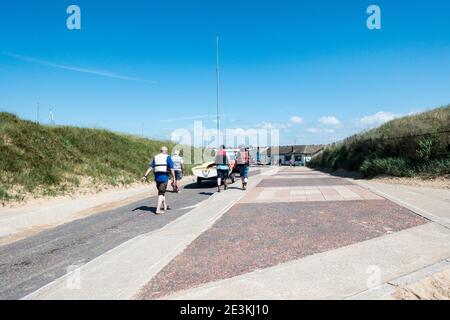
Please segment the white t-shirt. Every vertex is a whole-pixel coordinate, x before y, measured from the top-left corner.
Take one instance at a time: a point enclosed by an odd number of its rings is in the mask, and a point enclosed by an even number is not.
[[[183,159],[181,156],[173,156],[171,157],[174,165],[174,170],[177,171],[181,171],[182,169],[182,165],[184,164]]]

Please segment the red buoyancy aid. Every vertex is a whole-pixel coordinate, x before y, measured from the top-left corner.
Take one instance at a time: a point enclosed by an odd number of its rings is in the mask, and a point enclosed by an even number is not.
[[[215,159],[215,163],[218,164],[224,164],[228,165],[229,163],[228,157],[226,151],[227,150],[219,150],[216,155]]]
[[[240,165],[250,164],[249,163],[250,161],[249,156],[249,152],[247,151],[240,151],[238,154],[237,160],[237,164]]]

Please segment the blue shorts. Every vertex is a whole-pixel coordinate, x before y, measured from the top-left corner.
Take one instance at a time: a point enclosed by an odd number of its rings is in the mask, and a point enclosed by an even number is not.
[[[241,177],[248,178],[249,176],[249,172],[250,166],[246,165],[244,166],[239,166],[240,174]]]
[[[169,179],[169,173],[163,172],[165,173],[155,173],[155,181],[158,182],[163,182],[167,183]]]

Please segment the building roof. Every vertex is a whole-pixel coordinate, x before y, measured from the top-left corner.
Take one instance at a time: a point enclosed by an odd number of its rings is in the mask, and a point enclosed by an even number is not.
[[[294,146],[280,146],[278,149],[278,154],[282,155],[285,154],[308,154],[313,155],[321,151],[326,146],[322,145],[296,145]],[[273,147],[270,147],[268,151],[269,154],[272,154]]]

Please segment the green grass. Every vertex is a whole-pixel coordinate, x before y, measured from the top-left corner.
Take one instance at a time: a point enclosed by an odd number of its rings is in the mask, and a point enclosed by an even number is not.
[[[158,141],[112,132],[105,130],[63,126],[56,127],[40,125],[33,122],[22,120],[10,113],[0,112],[0,200],[6,201],[22,197],[26,194],[47,195],[67,194],[79,186],[82,179],[89,177],[94,185],[126,185],[137,181],[144,173],[149,164],[150,159],[157,153],[162,145],[166,145],[171,149],[175,144],[167,141]]]
[[[11,198],[11,197],[6,190],[4,190],[1,186],[0,189],[0,199],[5,200],[10,200]]]
[[[432,177],[450,174],[450,105],[433,110],[393,120],[375,129],[351,137],[340,143],[329,147],[311,161],[310,166],[315,167],[330,168],[335,170],[342,169],[361,172],[367,177],[372,177],[381,174],[403,177],[414,176],[423,176]]]

